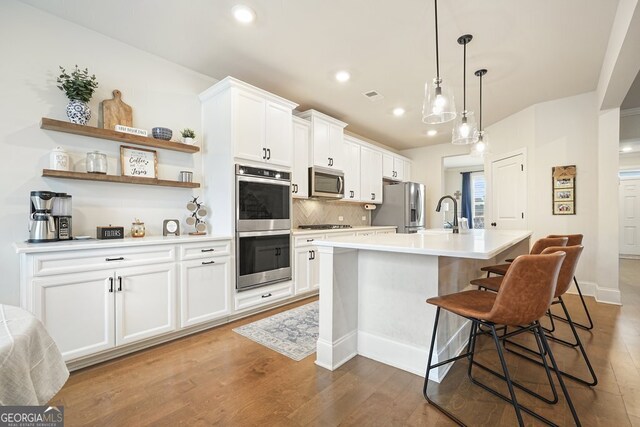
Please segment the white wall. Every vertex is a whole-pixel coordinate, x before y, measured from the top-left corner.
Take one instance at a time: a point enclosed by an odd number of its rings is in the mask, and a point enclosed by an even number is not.
[[[633,114],[620,117],[620,141],[631,140],[640,140],[640,114]]]
[[[156,125],[173,128],[175,140],[179,129],[190,126],[201,138],[202,130],[200,104],[197,95],[212,84],[215,80],[15,1],[0,1],[0,54],[4,63],[0,70],[0,90],[3,100],[0,104],[0,147],[4,153],[0,176],[0,218],[3,228],[0,238],[0,268],[3,278],[0,288],[0,303],[19,304],[19,289],[18,258],[12,246],[13,242],[27,240],[28,234],[29,191],[46,190],[70,193],[73,197],[73,233],[95,235],[95,226],[113,224],[128,227],[135,217],[144,220],[149,235],[161,234],[162,220],[168,218],[186,219],[185,204],[190,197],[200,192],[185,189],[41,178],[42,169],[48,167],[50,151],[59,145],[71,153],[77,170],[82,170],[86,152],[96,150],[106,153],[110,160],[109,173],[116,175],[120,144],[39,129],[40,117],[66,120],[65,109],[67,98],[56,87],[55,79],[60,65],[70,68],[77,64],[96,74],[100,85],[90,103],[93,113],[90,125],[96,126],[99,101],[111,98],[111,91],[116,88],[122,91],[124,101],[133,107],[134,126],[149,130]],[[195,182],[202,178],[200,155],[158,150],[160,178],[177,179],[178,170],[193,170]]]
[[[607,292],[608,301],[617,303],[617,261],[614,269],[612,259],[617,257],[617,250],[604,256],[608,261],[604,262],[599,246],[602,238],[599,234],[599,193],[604,198],[606,194],[617,195],[617,185],[605,180],[606,184],[600,184],[600,179],[617,173],[617,161],[614,167],[610,161],[600,162],[599,157],[613,155],[617,160],[618,144],[605,138],[606,142],[599,143],[599,116],[597,95],[593,92],[534,105],[488,127],[491,154],[486,158],[485,171],[491,159],[524,147],[527,153],[528,180],[527,185],[527,227],[533,231],[533,240],[551,234],[583,233],[585,248],[577,274],[587,291],[597,293],[596,284],[608,288],[614,288],[614,292]],[[459,154],[468,149],[446,144],[403,151],[403,153],[414,160],[414,169],[422,175],[427,187],[442,189],[440,178],[442,171],[440,167],[442,156]],[[576,196],[576,215],[566,216],[552,216],[552,166],[577,165]],[[617,216],[617,203],[607,205],[607,216]],[[604,284],[597,281],[604,273],[613,279]],[[618,130],[608,128],[606,132],[608,136]],[[430,221],[430,227],[439,226]]]

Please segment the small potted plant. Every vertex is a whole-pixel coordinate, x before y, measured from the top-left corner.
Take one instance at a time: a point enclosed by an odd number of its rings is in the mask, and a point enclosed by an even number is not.
[[[184,143],[189,145],[193,145],[195,142],[195,133],[192,129],[188,128],[186,128],[180,132]]]
[[[60,66],[60,74],[57,79],[58,88],[65,93],[70,102],[65,109],[69,120],[73,123],[84,125],[88,122],[91,116],[91,111],[87,103],[88,103],[98,85],[95,75],[89,75],[87,68],[81,69],[76,65],[74,70],[69,75],[64,68]]]

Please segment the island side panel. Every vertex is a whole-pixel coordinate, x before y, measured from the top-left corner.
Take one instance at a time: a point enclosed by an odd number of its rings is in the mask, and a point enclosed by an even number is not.
[[[316,364],[330,370],[334,370],[352,358],[357,354],[358,298],[358,249],[344,249],[329,247],[318,247],[320,284],[319,315],[319,338],[317,344]]]
[[[427,298],[438,295],[438,256],[360,250],[358,260],[359,279],[358,294],[358,354],[424,377],[435,312],[435,308],[425,302]]]

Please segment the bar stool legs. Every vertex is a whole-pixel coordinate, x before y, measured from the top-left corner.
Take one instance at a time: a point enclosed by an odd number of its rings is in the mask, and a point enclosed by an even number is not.
[[[477,319],[469,319],[472,323],[469,342],[465,353],[432,365],[434,348],[440,313],[440,307],[437,307],[427,364],[425,379],[423,387],[423,395],[428,402],[448,417],[461,426],[465,425],[461,420],[431,399],[428,394],[429,373],[433,369],[463,358],[469,359],[469,365],[467,373],[472,382],[512,405],[519,425],[524,427],[524,421],[522,417],[522,411],[549,425],[555,426],[556,424],[536,413],[530,409],[518,403],[515,391],[516,383],[511,379],[502,348],[495,324]],[[477,332],[480,325],[489,328],[494,343],[496,347],[504,375],[500,377],[506,381],[509,392],[509,396],[504,395],[482,383],[472,377],[472,365],[479,365],[474,360]],[[555,372],[562,391],[577,426],[581,425],[574,406],[565,385],[554,357],[538,321],[533,324],[508,335],[513,335],[531,330],[534,332],[541,356],[548,355],[552,368]],[[545,359],[545,367],[549,373],[549,368]]]
[[[573,323],[575,326],[584,330],[592,330],[594,326],[592,319],[585,300],[580,288],[579,283],[574,275],[573,280],[577,290],[585,313],[588,321],[588,326],[574,321]],[[552,318],[565,322],[567,322],[567,319],[557,315],[551,313]]]

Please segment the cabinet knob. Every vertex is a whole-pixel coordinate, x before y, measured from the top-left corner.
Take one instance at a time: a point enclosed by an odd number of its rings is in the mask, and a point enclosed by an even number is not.
[[[497,225],[497,223],[496,222],[492,222],[490,225],[493,227],[496,227]]]

